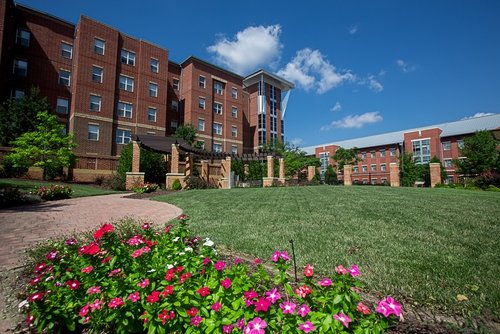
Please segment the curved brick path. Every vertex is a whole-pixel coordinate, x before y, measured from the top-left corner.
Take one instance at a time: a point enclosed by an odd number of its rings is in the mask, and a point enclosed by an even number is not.
[[[86,231],[97,228],[104,223],[108,223],[126,217],[131,217],[156,223],[164,223],[182,213],[181,209],[169,204],[161,202],[146,200],[123,198],[128,194],[114,194],[110,195],[78,198],[60,201],[46,202],[40,204],[0,210],[0,270],[9,269],[19,266],[23,250],[39,242],[58,236],[71,234],[76,231]]]

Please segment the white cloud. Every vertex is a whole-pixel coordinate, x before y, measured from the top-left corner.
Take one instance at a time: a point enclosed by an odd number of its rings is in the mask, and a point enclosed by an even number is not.
[[[339,112],[342,108],[341,104],[337,101],[334,106],[334,107],[331,108],[331,111],[334,112]]]
[[[375,123],[379,122],[383,120],[382,116],[380,115],[378,111],[373,112],[369,112],[359,115],[350,115],[340,120],[331,122],[330,124],[321,127],[320,131],[328,131],[334,128],[360,128],[367,124]]]
[[[411,72],[415,70],[416,68],[416,66],[408,63],[405,61],[401,59],[398,59],[396,62],[397,66],[405,73]]]
[[[281,25],[272,25],[267,27],[261,26],[251,26],[239,32],[231,39],[224,37],[216,43],[207,48],[208,52],[215,54],[215,61],[220,64],[239,74],[248,74],[248,72],[256,70],[260,67],[271,64],[279,60],[282,47],[279,37],[281,30]]]
[[[286,79],[294,82],[307,91],[313,89],[319,94],[324,93],[340,85],[346,81],[354,81],[356,77],[349,70],[338,72],[336,68],[323,56],[319,50],[313,50],[306,48],[298,51],[293,59],[283,68],[278,71],[277,75],[281,76]]]
[[[368,75],[367,77],[362,79],[357,82],[360,85],[365,85],[369,87],[372,91],[379,92],[383,91],[384,88],[382,84],[376,79],[374,75]]]
[[[475,118],[487,116],[495,115],[495,113],[479,112],[471,116],[462,118],[462,120],[472,119]]]
[[[354,35],[352,34],[356,34],[359,28],[359,23],[356,23],[352,25],[349,28],[349,34]]]
[[[294,138],[290,140],[290,143],[295,146],[299,146],[303,141],[303,139],[301,138]]]

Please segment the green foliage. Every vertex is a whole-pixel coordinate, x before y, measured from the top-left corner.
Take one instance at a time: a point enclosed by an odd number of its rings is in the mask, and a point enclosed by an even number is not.
[[[18,186],[0,186],[0,208],[5,208],[19,205],[30,204],[34,204],[40,202],[40,198],[33,196],[21,191]]]
[[[412,153],[404,153],[403,155],[398,157],[400,165],[400,174],[401,178],[400,182],[402,187],[413,187],[416,181],[422,178],[421,167],[417,165],[414,161]]]
[[[173,136],[173,137],[180,138],[184,140],[190,145],[192,145],[196,138],[197,134],[196,128],[191,124],[187,123],[185,124],[181,124],[176,130]]]
[[[184,180],[186,184],[185,188],[189,190],[196,189],[210,189],[215,188],[215,186],[209,183],[208,183],[200,177],[196,176],[192,175],[194,176],[187,176]]]
[[[467,158],[463,160],[454,160],[454,163],[457,167],[459,173],[468,176],[474,176],[495,169],[500,169],[500,152],[496,148],[498,143],[489,131],[484,130],[482,131],[478,131],[472,136],[464,138],[464,146],[460,151],[460,155]]]
[[[327,169],[324,174],[324,183],[331,185],[335,185],[338,184],[337,174],[336,173],[331,165],[328,165]]]
[[[337,171],[339,171],[343,172],[344,165],[354,165],[358,163],[356,162],[362,161],[358,156],[358,150],[356,147],[349,149],[345,149],[341,147],[339,147],[336,151],[334,155],[332,157],[335,162],[336,160],[337,166]]]
[[[0,177],[3,178],[17,178],[23,176],[28,171],[28,167],[15,167],[13,166],[13,162],[8,159],[4,159],[2,166],[0,168]]]
[[[176,191],[181,190],[182,188],[182,187],[181,183],[179,179],[175,179],[172,184],[172,189]]]
[[[64,126],[58,123],[56,116],[50,114],[45,111],[37,114],[36,118],[38,123],[34,131],[24,133],[12,142],[13,148],[11,152],[6,157],[12,164],[15,168],[26,168],[31,166],[40,167],[44,170],[44,179],[50,178],[54,171],[60,171],[64,167],[68,167],[73,164],[75,160],[75,156],[72,149],[77,145],[73,143],[73,138],[72,134],[64,135],[63,132]]]
[[[165,183],[166,165],[162,154],[145,149],[141,147],[140,150],[140,171],[145,173],[145,182],[156,183]],[[132,168],[132,142],[123,147],[120,156],[117,172],[117,177],[121,187],[118,189],[125,189],[126,172],[131,172]]]
[[[417,170],[418,174],[418,179],[424,181],[426,186],[430,186],[431,181],[430,172],[430,163],[439,163],[440,165],[441,183],[443,183],[447,179],[447,175],[444,167],[441,162],[441,161],[437,156],[433,156],[428,164],[424,164],[416,165]]]
[[[245,180],[262,180],[263,177],[267,176],[267,169],[266,165],[258,161],[253,161],[248,164],[249,171],[248,174],[245,178]]]
[[[231,172],[232,170],[235,174],[239,176],[241,181],[245,181],[246,180],[246,176],[244,172],[244,164],[242,160],[236,159],[232,159],[231,162]]]
[[[70,198],[73,191],[72,191],[71,187],[67,186],[55,185],[52,185],[48,186],[42,186],[37,188],[34,192],[35,195],[40,196],[41,199],[46,200],[55,200],[66,199]]]
[[[149,193],[157,191],[159,188],[159,186],[155,183],[151,183],[147,182],[143,184],[142,183],[140,184],[134,185],[132,188],[133,191],[137,193]]]
[[[301,170],[310,166],[314,166],[319,167],[320,163],[319,159],[313,156],[308,156],[305,151],[301,150],[299,147],[292,144],[288,142],[282,143],[279,141],[271,146],[267,146],[262,149],[264,152],[268,152],[283,157],[285,166],[285,176],[289,178],[296,176]]]
[[[21,99],[8,99],[0,108],[0,145],[5,146],[9,146],[11,142],[26,132],[31,132],[35,130],[38,122],[37,116],[38,112],[49,111],[50,107],[45,97],[40,96],[39,89],[34,87],[29,91],[31,92]]]

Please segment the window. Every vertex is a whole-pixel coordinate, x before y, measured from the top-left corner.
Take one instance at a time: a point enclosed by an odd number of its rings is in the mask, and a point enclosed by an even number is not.
[[[368,179],[362,179],[362,184],[366,184],[364,185],[368,184]]]
[[[373,158],[377,157],[376,156],[376,155],[375,151],[371,151],[370,153],[370,157]]]
[[[364,161],[366,158],[366,152],[362,152],[361,155],[361,157]]]
[[[371,184],[374,185],[378,184],[377,183],[377,179],[376,178],[372,178],[371,180]]]
[[[265,130],[266,128],[266,123],[265,114],[259,114],[258,117],[258,129],[262,129]]]
[[[445,141],[447,142],[443,142],[442,145],[443,150],[446,151],[451,150],[451,142],[449,141]]]
[[[396,148],[390,148],[390,156],[395,156],[396,154]]]
[[[179,101],[175,100],[174,100],[172,101],[171,102],[171,111],[178,112],[179,110]]]
[[[236,145],[232,145],[231,148],[231,153],[235,155],[239,154],[238,153],[238,147]]]
[[[265,130],[259,130],[258,133],[258,142],[259,146],[263,146],[266,142],[266,134]]]
[[[98,83],[102,83],[103,75],[103,69],[97,66],[92,66],[92,81]]]
[[[362,172],[367,172],[368,170],[367,165],[363,165],[362,168]]]
[[[155,122],[156,122],[157,113],[157,109],[152,107],[149,107],[148,110],[148,121]]]
[[[99,125],[92,124],[88,124],[88,140],[97,141],[99,140]]]
[[[131,140],[131,131],[129,130],[117,129],[116,134],[116,143],[119,144],[128,144]]]
[[[452,159],[444,159],[444,167],[447,168],[452,168]]]
[[[319,152],[320,166],[320,174],[323,178],[323,176],[327,169],[329,165],[329,153],[327,152],[321,152],[320,154]]]
[[[214,134],[221,135],[222,135],[222,124],[218,123],[213,123],[213,128]]]
[[[120,75],[119,78],[119,88],[126,91],[133,92],[134,86],[134,79],[130,77],[122,75]]]
[[[71,72],[66,70],[62,70],[62,68],[59,72],[59,84],[65,86],[70,86],[71,76]]]
[[[385,157],[385,149],[380,149],[379,151],[380,157]]]
[[[199,76],[199,87],[204,88],[206,87],[206,78],[203,76]]]
[[[176,120],[172,120],[170,124],[171,129],[174,133],[176,131],[178,126],[178,122]]]
[[[57,98],[56,111],[58,113],[64,114],[68,114],[69,108],[69,100],[64,98]]]
[[[93,111],[100,111],[101,109],[101,97],[97,95],[90,95],[90,110]]]
[[[236,126],[232,126],[231,131],[231,133],[232,137],[236,138],[237,136],[237,128]]]
[[[172,85],[174,90],[179,90],[180,88],[180,83],[179,79],[175,79],[174,77],[173,82],[173,84]]]
[[[231,115],[233,118],[237,118],[237,107],[232,106],[231,113]]]
[[[196,143],[195,147],[203,150],[205,149],[205,142],[202,140],[198,140]]]
[[[117,107],[117,114],[122,117],[131,118],[132,118],[133,106],[131,103],[123,102],[118,102]]]
[[[388,183],[387,178],[381,178],[381,183],[382,185],[386,185]]]
[[[458,140],[457,141],[457,146],[459,150],[460,148],[460,150],[464,148],[464,140],[462,139]]]
[[[214,114],[215,113],[221,115],[222,115],[222,104],[217,102],[214,102],[213,107]]]
[[[97,54],[104,55],[105,49],[105,41],[100,39],[96,39],[98,38],[94,39],[94,52]]]
[[[217,94],[222,95],[223,93],[223,84],[220,82],[214,81],[214,93]]]
[[[24,98],[25,94],[25,92],[23,90],[15,89],[13,91],[12,89],[11,96],[12,98],[18,100]]]
[[[413,150],[413,154],[414,160],[416,164],[422,164],[427,163],[429,162],[431,157],[430,148],[430,139],[423,139],[421,140],[416,140],[412,141]]]
[[[61,44],[61,56],[65,58],[72,59],[73,46],[70,44],[63,42]]]
[[[151,58],[150,63],[150,68],[151,72],[156,73],[160,72],[159,71],[159,60],[154,58]]]
[[[23,60],[16,59],[14,62],[14,66],[13,73],[21,77],[26,77],[27,75],[28,66],[28,62]]]
[[[358,166],[353,166],[353,171],[354,173],[358,173],[359,171],[359,170]]]
[[[205,109],[205,98],[201,97],[199,97],[199,108],[201,109]]]
[[[231,95],[233,99],[237,99],[237,89],[236,87],[232,87],[231,94]]]
[[[18,30],[17,28],[16,38],[16,42],[17,44],[22,46],[29,47],[30,43],[30,32],[24,29],[19,28]]]
[[[212,151],[214,152],[218,152],[218,153],[222,152],[222,144],[218,143],[213,143]]]
[[[205,131],[205,120],[200,118],[198,120],[198,131]]]
[[[120,57],[121,63],[133,66],[135,66],[135,54],[134,52],[122,49],[121,51],[121,55]]]
[[[371,164],[371,171],[376,171],[377,170],[376,166],[377,168],[376,164]]]
[[[150,82],[149,85],[149,96],[152,97],[157,97],[158,93],[158,85],[155,83]]]
[[[386,164],[384,163],[383,162],[380,166],[381,171],[384,172],[387,170]]]

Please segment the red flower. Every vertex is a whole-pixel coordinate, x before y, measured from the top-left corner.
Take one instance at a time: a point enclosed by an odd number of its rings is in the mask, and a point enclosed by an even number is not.
[[[203,265],[205,265],[205,266],[209,264],[210,262],[210,258],[206,257],[203,261]]]
[[[37,301],[42,299],[44,294],[43,292],[37,292],[33,294],[28,297],[28,302],[30,302]]]
[[[81,247],[78,250],[79,254],[82,255],[86,254],[87,255],[94,255],[100,251],[99,246],[96,242],[93,242],[89,244]]]
[[[159,291],[154,291],[149,295],[147,297],[146,301],[150,303],[154,303],[158,301],[159,301],[159,297],[160,293]]]
[[[203,287],[199,289],[198,289],[197,293],[201,296],[204,297],[210,294],[210,291],[208,287]]]
[[[190,308],[192,309],[186,310],[187,315],[191,316],[191,317],[195,316],[198,312],[198,310],[194,307]]]
[[[44,263],[39,263],[35,268],[35,272],[38,273],[42,272],[43,270],[44,268],[45,270],[46,264]]]
[[[162,325],[165,325],[166,321],[174,318],[175,317],[175,313],[172,311],[171,310],[168,314],[166,309],[164,309],[158,316],[158,318],[162,321]]]
[[[305,285],[303,285],[295,290],[296,294],[302,298],[304,298],[308,295],[306,294],[309,294],[313,291],[310,288]]]
[[[101,260],[101,264],[102,262],[103,264],[109,262],[112,258],[112,256],[109,256]]]
[[[224,269],[225,267],[225,262],[223,261],[218,261],[214,264],[214,268],[218,271],[220,271]]]
[[[81,271],[83,273],[87,273],[87,274],[93,271],[93,266],[87,266],[89,267],[82,268]]]
[[[113,230],[113,226],[110,224],[104,224],[100,229],[95,232],[93,236],[96,241],[100,239],[103,235],[109,232],[112,232]]]
[[[77,280],[69,280],[64,284],[71,290],[77,290],[79,288],[80,284],[81,283]]]
[[[224,279],[220,281],[220,284],[226,289],[227,289],[232,286],[231,285],[232,283],[230,279],[226,277],[225,279],[224,277]]]
[[[164,231],[165,233],[169,233],[171,229],[173,226],[174,225],[170,224],[166,226]]]
[[[174,287],[175,286],[169,285],[165,287],[163,293],[162,291],[162,296],[165,297],[166,297],[171,294],[173,293]]]
[[[357,306],[357,310],[361,313],[365,315],[366,315],[370,314],[370,310],[369,307],[364,304],[360,302],[359,302]]]
[[[150,223],[143,223],[141,227],[142,227],[142,229],[146,230],[150,229]]]
[[[259,298],[259,299],[255,304],[255,312],[264,311],[262,312],[267,312],[271,304],[271,302],[264,298]]]
[[[81,308],[79,312],[79,316],[84,317],[89,313],[90,309],[89,305],[85,305],[85,306]]]
[[[177,266],[175,269],[176,272],[182,272],[184,270],[183,266]]]
[[[123,300],[119,297],[117,297],[117,298],[110,299],[112,300],[108,303],[108,307],[113,309],[116,308],[123,306],[124,304]]]
[[[304,275],[307,277],[312,277],[314,273],[314,267],[309,264],[308,263],[305,267],[304,271]]]
[[[174,269],[169,269],[166,274],[165,277],[165,278],[167,281],[171,281],[175,276],[175,274]]]
[[[182,283],[187,279],[191,278],[192,276],[192,274],[188,272],[189,273],[182,274],[179,278],[180,283]]]

